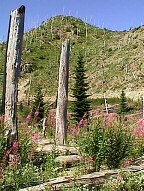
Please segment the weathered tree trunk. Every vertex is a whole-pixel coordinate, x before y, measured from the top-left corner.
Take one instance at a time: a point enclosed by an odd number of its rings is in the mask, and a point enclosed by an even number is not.
[[[66,40],[68,41],[64,44],[62,44],[62,49],[60,61],[59,75],[59,79],[58,96],[57,102],[56,119],[56,131],[55,138],[57,142],[57,144],[62,145],[66,144],[65,143],[66,137],[66,130],[67,112],[67,107],[68,89],[68,80],[69,62],[69,49],[70,45],[69,44],[69,40]]]
[[[53,41],[53,27],[54,17],[52,18],[51,27],[51,38]]]
[[[87,44],[87,39],[88,35],[87,30],[87,24],[85,23],[86,35],[86,42]]]
[[[32,80],[32,73],[31,71],[29,82],[29,88],[27,100],[27,105],[29,105],[30,97],[31,86]]]
[[[87,30],[87,17],[86,19],[85,25],[86,35],[86,44],[87,42],[88,33]]]
[[[143,97],[143,119],[144,117],[144,95]]]
[[[128,72],[128,68],[126,64],[126,75]]]
[[[18,82],[18,78],[20,75],[20,67],[21,57],[22,41],[24,29],[24,20],[25,8],[26,7],[22,6],[20,8],[10,12],[10,19],[8,35],[7,44],[6,54],[5,67],[4,81],[3,96],[3,112],[5,117],[4,118],[5,127],[7,132],[6,133],[9,139],[11,137],[12,142],[17,136],[17,119],[16,115],[17,97]]]
[[[104,68],[103,63],[101,64],[102,68],[102,87],[104,84]]]
[[[106,114],[108,114],[107,101],[106,103],[105,92],[104,94],[104,98],[105,104]]]
[[[46,128],[46,116],[43,120],[43,135],[45,138]]]

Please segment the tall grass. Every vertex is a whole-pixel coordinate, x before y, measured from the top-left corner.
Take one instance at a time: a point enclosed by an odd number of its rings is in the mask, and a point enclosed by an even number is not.
[[[76,177],[97,170],[119,168],[130,164],[132,160],[134,160],[143,154],[144,150],[143,146],[144,142],[143,138],[144,134],[144,120],[140,119],[138,120],[130,117],[124,118],[120,117],[115,113],[99,117],[88,119],[90,120],[83,119],[77,124],[72,124],[70,115],[68,116],[67,145],[79,147],[79,153],[80,159],[71,173]],[[52,178],[67,174],[67,167],[61,169],[58,164],[55,164],[54,160],[57,156],[54,149],[51,154],[45,154],[36,152],[37,147],[42,138],[41,128],[35,127],[34,125],[30,126],[28,124],[30,117],[28,115],[24,123],[18,126],[19,135],[19,139],[15,141],[9,150],[4,150],[4,138],[1,136],[0,143],[0,156],[1,160],[0,177],[0,185],[3,190],[7,189],[12,190],[18,190],[21,188],[35,185],[41,182],[45,182]],[[48,139],[54,140],[55,128],[55,113],[52,109],[48,114],[46,137]],[[3,128],[2,119],[1,120],[1,129]]]

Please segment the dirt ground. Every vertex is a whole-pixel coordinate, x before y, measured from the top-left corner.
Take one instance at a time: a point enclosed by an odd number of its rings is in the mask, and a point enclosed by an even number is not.
[[[20,82],[19,85],[18,97],[18,101],[26,101],[27,99],[26,93],[24,92],[29,89],[29,85],[27,85],[29,82],[28,78],[27,80],[23,81]],[[144,95],[144,88],[136,90],[135,91],[125,90],[126,97],[135,100],[133,101],[138,101],[138,99],[142,99],[142,98]],[[105,96],[106,98],[119,97],[120,97],[121,93],[121,91],[115,91],[115,92],[108,90],[105,94]],[[51,102],[55,101],[55,96],[50,96],[52,97],[45,96],[44,99],[44,101],[48,101],[49,100]],[[100,93],[101,94],[93,94],[90,98],[96,99],[97,98],[102,98],[104,95],[104,94]],[[72,97],[70,96],[69,95],[68,100],[72,100]]]
[[[134,91],[125,90],[127,91],[125,91],[126,97],[127,98],[133,99],[134,101],[138,101],[138,99],[142,99],[142,98],[144,95],[144,87],[143,89]],[[121,91],[114,91],[116,92],[110,91],[108,90],[105,94],[106,98],[119,97],[120,97],[121,93]],[[90,97],[93,98],[101,98],[105,95],[101,94],[94,94]]]

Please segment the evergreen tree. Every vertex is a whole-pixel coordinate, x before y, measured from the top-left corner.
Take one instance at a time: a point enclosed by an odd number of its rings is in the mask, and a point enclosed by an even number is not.
[[[118,111],[119,114],[123,114],[127,112],[128,111],[127,102],[127,101],[124,90],[122,90],[121,96],[120,100],[121,98],[120,105]]]
[[[35,100],[34,98],[32,113],[32,117],[34,117],[36,111],[38,111],[38,115],[36,116],[37,122],[41,120],[42,118],[43,120],[44,114],[44,108],[43,95],[41,90],[41,86],[39,85],[38,84],[36,91]]]
[[[74,113],[74,117],[77,122],[79,122],[86,114],[88,118],[88,113],[90,109],[90,102],[86,99],[90,96],[86,94],[86,92],[88,89],[88,83],[85,82],[86,78],[85,74],[86,70],[84,68],[84,60],[82,54],[80,53],[78,57],[77,64],[76,64],[74,72],[75,74],[74,78],[75,80],[74,88],[72,89],[73,91],[73,96],[75,99],[75,101],[73,101],[73,105],[72,109]]]

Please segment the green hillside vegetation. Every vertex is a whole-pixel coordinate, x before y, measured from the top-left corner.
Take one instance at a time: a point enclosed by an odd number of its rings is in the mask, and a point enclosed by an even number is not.
[[[100,29],[85,23],[78,18],[58,16],[43,22],[40,26],[24,34],[23,41],[21,65],[21,76],[19,80],[18,89],[19,99],[17,116],[18,132],[18,139],[13,142],[12,147],[7,150],[8,143],[10,139],[6,139],[11,132],[5,133],[7,129],[3,124],[4,115],[0,117],[0,187],[4,190],[19,190],[31,186],[44,184],[45,189],[56,188],[56,178],[60,178],[58,181],[58,188],[63,181],[66,186],[67,182],[70,190],[96,190],[95,184],[102,186],[104,179],[111,175],[116,179],[110,179],[110,182],[105,184],[101,190],[114,190],[118,189],[125,190],[144,190],[144,176],[143,171],[139,174],[143,167],[144,141],[144,125],[142,115],[142,99],[135,101],[126,97],[125,92],[131,92],[134,90],[138,93],[144,91],[143,83],[144,81],[144,56],[143,52],[144,36],[144,26],[128,31],[118,32],[105,29]],[[57,146],[55,137],[56,115],[55,111],[58,85],[58,77],[61,49],[61,45],[66,39],[70,39],[69,82],[69,98],[72,98],[68,103],[67,132],[66,147],[59,150]],[[80,64],[77,71],[82,71],[81,75],[86,74],[81,80],[85,79],[86,86],[83,84],[87,94],[82,97],[88,98],[87,103],[90,102],[90,109],[88,121],[85,116],[80,120],[82,116],[76,121],[80,123],[73,123],[73,112],[71,108],[73,103],[72,96],[82,92],[76,91],[79,84],[74,86],[75,65],[78,61],[79,51],[83,56],[84,68]],[[3,77],[6,47],[6,43],[0,43],[0,96],[2,95],[3,87]],[[60,165],[56,161],[57,157],[61,155],[67,155],[71,153],[70,162],[60,159]],[[45,137],[42,133],[42,123],[40,121],[43,117],[47,118]],[[109,107],[109,114],[105,116],[104,93]],[[121,98],[114,96],[108,97],[109,92],[121,92]],[[118,177],[115,171],[109,171],[109,169],[118,169]],[[82,102],[80,107],[76,107],[83,109],[84,104]],[[78,150],[78,159],[75,152],[74,149]],[[88,187],[89,181],[94,188]],[[128,173],[128,169],[137,173]],[[97,172],[101,170],[99,178]],[[134,113],[134,115],[123,115]],[[85,108],[89,108],[86,103]],[[62,149],[65,153],[60,153]],[[77,161],[72,160],[76,157]],[[69,148],[73,149],[70,152]],[[73,95],[73,88],[75,91]]]
[[[80,49],[84,51],[88,81],[90,88],[88,92],[91,96],[98,93],[102,93],[109,90],[112,91],[119,91],[126,88],[130,91],[139,89],[143,87],[144,78],[143,71],[144,65],[143,60],[144,56],[143,51],[144,27],[142,26],[133,30],[120,32],[114,31],[110,31],[106,29],[100,29],[88,24],[87,24],[76,18],[70,17],[57,16],[43,22],[41,26],[30,31],[24,34],[22,51],[21,72],[20,84],[27,80],[27,84],[22,85],[25,90],[24,92],[27,96],[29,87],[29,78],[32,71],[32,78],[31,95],[34,94],[37,84],[41,84],[44,96],[49,98],[53,96],[56,97],[58,84],[58,73],[61,49],[61,43],[70,38],[70,44],[69,79],[69,95],[73,95],[71,89],[74,83],[73,76],[73,70],[77,60],[78,53]],[[5,56],[5,43],[0,44],[0,73],[3,73]],[[2,75],[0,76],[0,86],[2,87]],[[2,93],[2,88],[1,89],[0,93]]]

